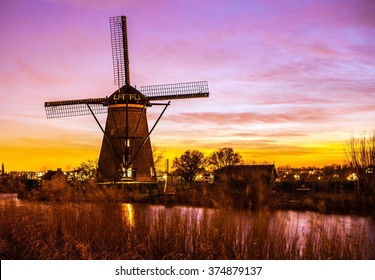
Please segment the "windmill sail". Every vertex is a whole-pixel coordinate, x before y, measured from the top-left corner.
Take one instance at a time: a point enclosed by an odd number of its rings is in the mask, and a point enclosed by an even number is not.
[[[115,84],[120,88],[124,85],[130,85],[129,57],[128,56],[128,46],[127,33],[126,16],[118,16],[116,17],[110,17],[110,28],[112,51],[113,62],[114,78]]]
[[[166,100],[179,99],[194,98],[209,97],[208,85],[207,81],[198,81],[196,82],[191,82],[168,84],[159,85],[143,86],[140,87],[140,91],[146,96],[147,96],[150,101],[157,100]]]
[[[106,105],[107,105],[107,98],[92,98],[88,99],[69,100],[59,101],[53,101],[45,102],[45,109],[47,118],[51,118],[70,117],[75,116],[88,115],[92,114],[90,110],[91,109],[94,113],[98,114],[103,113],[107,113],[108,109]]]

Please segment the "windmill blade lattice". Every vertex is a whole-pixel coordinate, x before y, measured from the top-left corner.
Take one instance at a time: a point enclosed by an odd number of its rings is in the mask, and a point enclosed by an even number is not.
[[[107,101],[107,98],[91,98],[89,99],[71,100],[59,101],[55,101],[45,102],[45,109],[47,118],[53,118],[70,117],[75,116],[88,115],[92,114],[90,109],[96,114],[107,113],[108,109],[106,105]]]
[[[209,95],[208,85],[207,81],[199,81],[195,82],[191,82],[168,84],[159,85],[143,86],[140,87],[140,91],[146,96],[147,96],[150,101],[157,100],[165,100],[180,99],[195,98],[208,97]]]
[[[127,33],[126,16],[118,16],[116,17],[110,17],[110,28],[112,51],[113,62],[114,78],[115,84],[119,86],[119,88],[126,84],[126,85],[130,85],[130,74],[129,65],[128,46]]]

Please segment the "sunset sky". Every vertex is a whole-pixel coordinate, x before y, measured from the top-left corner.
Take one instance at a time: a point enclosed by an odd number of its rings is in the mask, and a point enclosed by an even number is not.
[[[221,147],[231,147],[242,155],[245,162],[266,161],[279,166],[289,164],[295,167],[312,165],[319,166],[335,163],[345,163],[343,144],[353,135],[360,135],[375,130],[375,0],[287,0],[283,1],[259,0],[219,0],[215,1],[187,0],[146,1],[138,0],[0,0],[0,162],[4,163],[6,171],[19,170],[71,169],[87,159],[98,159],[102,134],[92,116],[46,119],[44,101],[104,97],[116,90],[113,79],[109,16],[127,15],[131,80],[133,86],[208,80],[211,96],[205,99],[173,100],[150,139],[166,157],[172,159],[189,149],[198,149],[207,155]],[[148,109],[149,127],[153,124],[162,108],[155,106]]]

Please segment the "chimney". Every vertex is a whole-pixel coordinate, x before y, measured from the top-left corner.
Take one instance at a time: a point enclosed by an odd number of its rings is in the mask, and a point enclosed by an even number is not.
[[[166,159],[165,162],[165,170],[166,174],[169,174],[169,159]]]

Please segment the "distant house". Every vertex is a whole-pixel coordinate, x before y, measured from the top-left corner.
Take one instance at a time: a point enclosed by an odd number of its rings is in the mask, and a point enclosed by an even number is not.
[[[275,189],[277,173],[274,165],[237,165],[235,166],[229,166],[219,169],[214,172],[214,177],[215,187],[224,192],[233,196],[235,200],[236,206],[241,205],[244,207],[248,207],[251,209],[258,209],[264,206],[268,202],[270,192]]]
[[[270,190],[275,186],[277,175],[275,165],[239,165],[229,166],[219,169],[214,172],[214,181],[218,183],[224,183],[241,189],[245,189],[252,185],[257,185],[261,184]]]
[[[61,170],[62,169],[57,169],[56,171],[48,170],[42,177],[42,188],[54,189],[63,188],[67,186],[67,175],[64,174]]]

